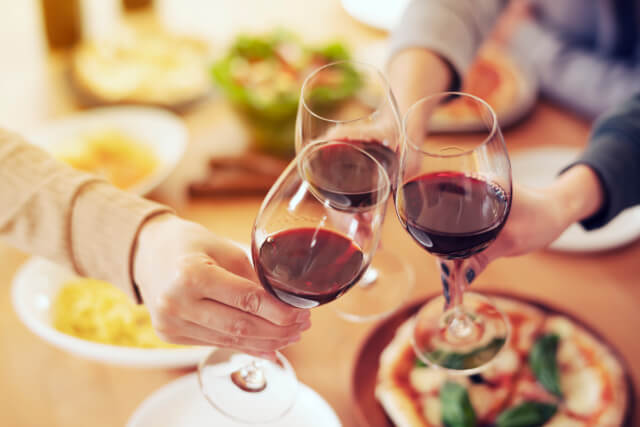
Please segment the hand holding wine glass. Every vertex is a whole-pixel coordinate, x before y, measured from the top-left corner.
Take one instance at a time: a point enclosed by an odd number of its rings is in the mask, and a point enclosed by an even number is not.
[[[292,308],[271,297],[260,285],[244,250],[227,240],[214,235],[201,225],[183,220],[171,214],[163,214],[152,218],[144,224],[138,236],[134,260],[134,276],[145,304],[149,309],[154,326],[160,336],[167,341],[188,345],[213,345],[232,348],[256,355],[267,355],[297,340],[301,332],[310,326],[308,311]]]
[[[473,278],[482,272],[490,262],[501,257],[508,257],[521,255],[544,248],[554,241],[572,224],[594,215],[602,206],[604,198],[604,192],[598,176],[589,166],[579,164],[572,167],[559,176],[552,184],[544,188],[528,188],[514,183],[514,193],[511,211],[504,227],[493,244],[484,251],[476,254],[464,261],[463,270],[465,278]]]
[[[256,218],[252,232],[252,252],[254,268],[263,287],[276,298],[287,305],[304,309],[318,306],[332,301],[346,293],[360,278],[368,266],[379,242],[382,222],[390,193],[390,185],[387,173],[373,156],[351,144],[340,141],[324,141],[306,146],[283,172],[265,198]],[[279,418],[291,408],[295,400],[297,384],[293,370],[284,357],[277,352],[275,362],[252,358],[239,352],[215,351],[199,366],[201,389],[209,401],[222,412],[235,419],[250,423],[271,421]]]
[[[399,219],[411,237],[422,247],[442,260],[443,297],[433,300],[424,306],[416,316],[413,343],[418,356],[427,363],[455,371],[474,372],[493,359],[506,343],[509,327],[503,315],[487,299],[475,294],[463,295],[467,282],[462,268],[464,260],[485,250],[496,239],[509,215],[512,197],[511,170],[508,156],[495,114],[488,104],[476,97],[461,93],[442,93],[421,99],[407,111],[403,122],[405,141],[401,158],[399,185],[394,196]],[[485,124],[485,131],[475,134],[439,134],[431,131],[430,122],[440,107],[454,97],[460,97]]]

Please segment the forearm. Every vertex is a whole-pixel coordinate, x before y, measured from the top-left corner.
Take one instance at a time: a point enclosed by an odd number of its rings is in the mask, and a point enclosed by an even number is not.
[[[404,115],[407,109],[420,98],[449,89],[453,80],[456,75],[445,60],[428,49],[418,48],[411,48],[398,53],[389,63],[389,78],[392,89],[396,95],[400,114]]]
[[[556,217],[560,220],[558,225],[562,231],[572,224],[583,220],[593,215],[600,210],[605,198],[601,182],[595,171],[589,166],[579,164],[572,167],[558,177],[558,178],[548,189],[548,195],[551,202],[557,213]]]
[[[469,67],[478,48],[494,24],[500,11],[504,5],[505,0],[414,0],[408,5],[399,24],[392,33],[389,66],[390,78],[402,112],[414,101],[422,97],[438,91],[458,88],[461,77]]]
[[[582,219],[582,225],[588,229],[595,229],[606,224],[623,210],[632,206],[640,204],[640,141],[640,95],[636,95],[598,119],[594,125],[587,149],[582,154],[573,165],[584,165],[589,167],[598,179],[603,192],[603,197],[600,208],[591,215]]]
[[[131,258],[139,228],[149,218],[158,213],[167,211],[167,208],[116,189],[99,178],[76,171],[58,162],[42,150],[23,141],[19,136],[0,129],[0,237],[21,250],[40,255],[66,266],[80,274],[110,281],[134,297],[134,286],[131,277]]]

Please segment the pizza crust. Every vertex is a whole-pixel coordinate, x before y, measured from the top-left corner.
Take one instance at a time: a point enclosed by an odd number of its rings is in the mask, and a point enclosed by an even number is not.
[[[408,321],[399,327],[393,339],[380,355],[380,366],[377,384],[375,390],[375,395],[393,422],[398,427],[436,427],[427,423],[418,410],[416,403],[409,395],[406,389],[397,384],[396,373],[406,362],[406,351],[413,351],[411,344],[412,322]]]
[[[498,360],[482,374],[488,383],[477,385],[464,376],[452,376],[432,368],[414,366],[415,358],[411,341],[413,326],[411,319],[404,322],[397,330],[395,336],[381,354],[375,395],[396,427],[440,427],[439,387],[447,380],[454,380],[467,388],[479,422],[493,422],[500,411],[526,400],[555,402],[556,398],[547,392],[536,380],[527,363],[528,353],[537,336],[543,333],[553,332],[561,337],[558,358],[566,400],[559,405],[557,413],[545,426],[568,426],[595,425],[599,427],[619,427],[623,422],[629,398],[624,369],[612,351],[588,331],[565,316],[555,315],[547,316],[541,309],[529,304],[505,298],[493,298],[497,305],[512,320],[518,318],[517,329],[512,332],[515,339],[509,342],[500,357],[505,357],[504,361]],[[612,399],[607,405],[594,409],[602,398],[602,389],[605,385],[610,392]],[[599,386],[594,378],[603,378],[603,385]]]

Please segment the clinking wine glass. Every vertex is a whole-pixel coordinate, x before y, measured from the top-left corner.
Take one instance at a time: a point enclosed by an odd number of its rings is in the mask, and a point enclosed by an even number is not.
[[[267,194],[256,218],[252,232],[252,253],[253,263],[261,283],[267,291],[284,303],[301,308],[311,308],[330,302],[343,295],[358,281],[369,265],[380,239],[381,227],[388,199],[391,192],[387,173],[376,159],[363,150],[342,141],[320,141],[305,147],[284,171]],[[211,404],[229,417],[247,423],[263,423],[276,420],[283,416],[294,404],[298,385],[293,369],[280,353],[276,353],[277,362],[256,358],[236,351],[220,349],[212,352],[200,365],[199,374],[201,389]]]
[[[399,160],[399,149],[401,138],[400,121],[395,99],[385,78],[376,67],[356,61],[338,61],[321,67],[313,71],[304,81],[301,92],[296,123],[295,141],[297,151],[319,140],[332,139],[351,144],[367,152],[385,168],[392,186],[396,182]],[[391,313],[409,298],[414,282],[413,271],[404,258],[385,250],[381,245],[372,264],[355,287],[332,306],[343,317],[352,321],[368,321],[378,319]]]
[[[468,93],[445,92],[421,99],[408,110],[403,121],[404,143],[402,149],[398,188],[395,193],[396,208],[399,219],[412,238],[427,251],[439,258],[442,263],[443,296],[433,299],[420,309],[415,318],[413,345],[418,357],[426,363],[460,373],[471,373],[479,371],[499,353],[508,339],[509,325],[504,315],[486,298],[474,293],[464,293],[469,281],[466,276],[471,273],[462,270],[465,259],[485,249],[495,240],[508,217],[512,198],[511,167],[505,144],[494,112],[486,102]],[[477,133],[439,133],[444,113],[440,107],[449,103],[456,103],[448,108],[466,112],[466,119],[482,124]]]

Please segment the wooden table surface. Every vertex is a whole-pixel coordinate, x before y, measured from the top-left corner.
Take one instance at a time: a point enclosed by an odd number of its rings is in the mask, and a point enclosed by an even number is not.
[[[80,359],[54,348],[33,335],[20,323],[11,306],[10,286],[14,273],[27,256],[7,246],[0,244],[0,361],[0,425],[9,427],[38,426],[61,427],[106,427],[123,426],[136,407],[158,387],[192,371],[188,370],[144,370],[113,367]],[[640,344],[637,328],[640,323],[640,241],[621,249],[599,254],[572,254],[544,251],[517,258],[496,261],[474,283],[475,290],[496,289],[534,297],[565,309],[579,316],[609,339],[628,361],[636,388],[640,389]],[[339,319],[330,306],[314,309],[312,316],[313,327],[303,335],[302,340],[284,352],[295,368],[300,380],[313,388],[332,405],[345,427],[356,426],[350,392],[352,364],[360,343],[375,324],[353,324]],[[288,1],[262,2],[254,0],[255,6],[265,14],[267,23],[283,23],[312,38],[336,35],[346,38],[358,48],[380,43],[384,35],[355,23],[340,9],[339,2],[304,2]],[[541,102],[526,121],[504,132],[511,153],[528,147],[550,145],[582,146],[586,140],[589,124],[558,108]],[[176,205],[178,212],[186,218],[202,223],[216,233],[244,243],[249,243],[251,225],[261,201],[261,197],[228,197],[205,200],[189,201]],[[405,256],[416,272],[417,283],[412,298],[440,291],[435,262],[417,246],[401,228],[391,211],[384,229],[385,247]],[[229,110],[215,97],[186,114],[185,119],[191,131],[191,144],[220,144],[218,136],[228,133]],[[51,111],[54,116],[68,111],[73,105],[59,75],[53,73],[51,80]],[[180,185],[169,181],[156,196],[176,204],[179,199],[167,197]],[[273,4],[282,14],[275,15],[260,4]],[[635,410],[640,416],[640,402],[635,401]],[[301,20],[310,13],[317,19]],[[252,10],[244,1],[243,9]],[[179,182],[179,173],[171,179]]]

